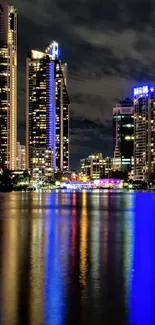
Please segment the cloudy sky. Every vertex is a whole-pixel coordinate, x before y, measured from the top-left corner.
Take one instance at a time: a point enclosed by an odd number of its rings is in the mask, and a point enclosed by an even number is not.
[[[155,81],[155,4],[154,0],[107,0],[109,1],[98,0],[10,0],[10,4],[14,5],[18,8],[19,16],[19,64],[18,68],[19,78],[18,104],[19,118],[19,138],[24,143],[25,112],[25,58],[29,49],[34,48],[44,49],[53,39],[59,42],[61,50],[61,60],[67,62],[69,71],[68,78],[68,88],[71,104],[70,108],[71,122],[71,168],[77,167],[79,159],[86,156],[95,151],[101,151],[105,155],[112,155],[112,108],[116,101],[125,97],[132,95],[132,86],[139,82],[143,83]]]

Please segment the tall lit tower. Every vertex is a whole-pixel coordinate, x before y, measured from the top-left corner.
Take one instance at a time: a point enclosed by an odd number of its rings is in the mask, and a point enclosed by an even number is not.
[[[0,7],[0,167],[8,167],[9,169],[16,170],[16,154],[17,132],[17,11],[15,7],[2,4]]]
[[[138,87],[134,88],[134,135],[135,139],[134,144],[134,175],[136,180],[140,180],[151,181],[151,173],[155,173],[155,86],[151,86],[145,85],[147,86]]]
[[[115,169],[123,171],[127,171],[132,172],[133,158],[133,154],[134,132],[134,111],[133,102],[131,99],[127,98],[125,100],[118,102],[114,108],[113,109],[113,151],[114,155],[113,164]]]
[[[69,167],[69,101],[66,84],[67,82],[67,66],[60,63],[59,56],[58,43],[53,41],[47,49],[43,52],[34,50],[31,51],[27,60],[27,108],[26,139],[27,161],[27,168],[29,168],[34,177],[49,176],[53,170],[67,171]]]

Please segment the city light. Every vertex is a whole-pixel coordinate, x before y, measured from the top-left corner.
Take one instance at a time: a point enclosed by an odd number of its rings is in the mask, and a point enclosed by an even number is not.
[[[34,59],[39,59],[43,58],[45,54],[42,52],[34,50],[31,51],[32,57]]]
[[[146,94],[150,91],[149,90],[148,86],[141,86],[143,87],[138,87],[134,88],[134,96],[142,94]]]
[[[142,95],[146,95],[150,92],[153,92],[154,91],[154,87],[146,85],[144,86],[134,88],[134,96]]]
[[[45,52],[51,55],[53,59],[55,59],[59,57],[59,47],[57,42],[53,41],[48,47]]]

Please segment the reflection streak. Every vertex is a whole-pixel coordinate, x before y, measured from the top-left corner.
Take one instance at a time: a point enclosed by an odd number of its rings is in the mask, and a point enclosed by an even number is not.
[[[83,288],[85,288],[87,283],[87,234],[88,228],[87,209],[87,194],[84,190],[82,193],[82,212],[80,230],[81,228],[81,232],[80,251],[80,281],[82,285]]]
[[[99,212],[100,196],[98,195],[96,195],[92,197],[93,207],[93,209],[91,213],[92,217],[91,228],[91,264],[93,283],[94,289],[97,289],[98,285],[98,281],[97,281],[99,273],[99,244],[100,226],[100,210]]]
[[[43,314],[44,316],[43,302],[44,286],[43,288],[44,266],[44,232],[43,221],[40,215],[38,215],[38,218],[32,218],[31,221],[31,274],[30,272],[31,280],[30,287],[31,297],[31,301],[33,302],[31,305],[31,325],[38,325],[43,323]]]
[[[7,214],[5,217],[4,224],[4,233],[5,233],[3,249],[2,274],[2,292],[3,298],[2,302],[3,304],[2,325],[15,325],[17,322],[18,295],[18,287],[17,283],[18,279],[18,235],[19,217],[17,214],[15,209],[11,209],[9,218]],[[11,207],[11,199],[8,203],[8,207]]]
[[[46,217],[46,227],[45,231],[46,235],[46,243],[45,252],[46,256],[45,277],[45,325],[63,325],[63,306],[62,283],[62,278],[60,261],[59,259],[61,255],[60,249],[59,234],[59,221],[58,210],[51,211],[48,211]],[[57,203],[58,195],[57,193],[56,197],[51,196],[49,199],[53,204]]]

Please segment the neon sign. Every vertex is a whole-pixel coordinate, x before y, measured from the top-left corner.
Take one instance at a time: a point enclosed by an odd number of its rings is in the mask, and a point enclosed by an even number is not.
[[[145,95],[149,93],[150,92],[148,91],[153,92],[155,89],[154,87],[149,87],[148,85],[144,85],[146,86],[138,87],[134,88],[134,96],[141,95]]]
[[[56,43],[55,40],[52,44],[52,55],[54,58],[58,57],[58,43]]]
[[[59,46],[57,42],[53,41],[46,50],[45,52],[50,54],[52,57],[52,58],[56,59],[54,58],[58,58],[59,54]]]

